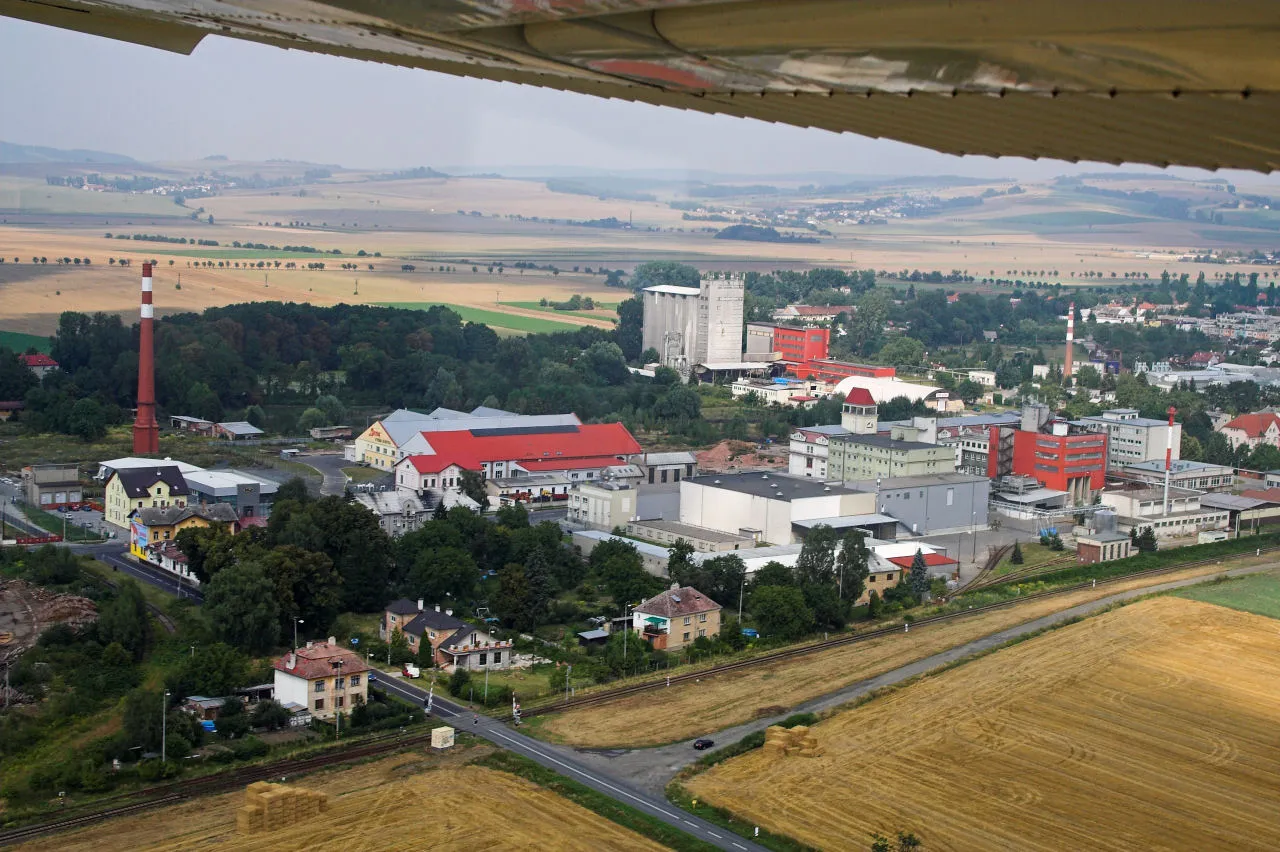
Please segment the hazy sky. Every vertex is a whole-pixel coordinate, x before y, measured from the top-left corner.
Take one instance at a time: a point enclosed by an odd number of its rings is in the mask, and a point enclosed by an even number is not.
[[[210,36],[189,57],[0,17],[0,139],[17,143],[106,150],[145,160],[195,159],[215,153],[248,160],[284,158],[357,167],[449,166],[475,168],[563,165],[619,170],[654,168],[759,173],[823,170],[855,174],[959,174],[1037,178],[1073,171],[1103,171],[1107,166],[950,156],[899,143],[612,101],[527,87],[472,80],[280,49]]]

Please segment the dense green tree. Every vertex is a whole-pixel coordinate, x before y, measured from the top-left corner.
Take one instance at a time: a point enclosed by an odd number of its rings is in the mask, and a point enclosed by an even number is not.
[[[837,534],[829,525],[821,524],[812,528],[805,537],[802,548],[795,565],[795,575],[802,586],[812,584],[832,582],[835,577],[835,553],[838,540]]]
[[[796,585],[795,573],[792,568],[776,561],[769,561],[752,575],[752,589],[765,586],[789,586]]]
[[[866,544],[866,536],[861,530],[854,530],[844,537],[837,560],[837,577],[841,600],[858,601],[865,590],[869,573],[871,553]]]
[[[625,358],[629,361],[639,360],[646,362],[641,353],[643,329],[643,301],[639,296],[620,301],[616,309],[619,316],[617,332],[617,342]],[[658,360],[655,353],[653,360]]]
[[[480,472],[467,470],[463,470],[460,477],[459,484],[462,493],[480,505],[481,510],[487,508],[489,504],[484,476]]]
[[[1011,563],[1015,565],[1020,565],[1024,563],[1024,556],[1019,542],[1015,541],[1014,547],[1010,559]]]
[[[523,631],[531,630],[535,626],[531,619],[531,613],[526,604],[529,594],[529,589],[525,574],[524,566],[514,563],[509,563],[498,572],[498,594],[494,602],[494,610],[504,625]]]
[[[1153,527],[1148,525],[1137,535],[1135,543],[1138,551],[1143,553],[1150,552],[1155,552],[1158,548],[1157,539]]]
[[[418,551],[404,581],[404,591],[410,596],[435,601],[447,599],[458,601],[470,599],[480,578],[480,571],[471,553],[462,547],[429,547]]]
[[[908,576],[908,584],[913,594],[922,599],[928,594],[930,584],[927,564],[922,552],[919,548],[914,555]]]
[[[97,633],[103,644],[116,642],[133,654],[135,659],[141,659],[149,646],[152,638],[152,625],[145,599],[138,584],[133,579],[125,579],[120,583],[116,596],[101,607],[97,623]]]
[[[276,588],[261,565],[253,562],[244,562],[226,567],[215,574],[205,588],[203,610],[219,640],[250,653],[260,654],[269,651],[276,643],[280,635],[279,604],[276,598]]]
[[[658,593],[662,587],[661,581],[644,570],[641,557],[632,545],[614,540],[599,543],[591,552],[590,565],[617,607],[639,603]]]
[[[788,640],[799,638],[812,630],[815,623],[813,612],[808,606],[800,589],[788,586],[762,586],[754,589],[751,600],[751,611],[760,629],[761,635],[767,638]]]
[[[85,442],[101,440],[106,434],[109,421],[107,413],[95,399],[81,399],[74,404],[71,410],[69,422],[69,432]]]
[[[282,545],[262,553],[257,559],[275,588],[282,632],[290,628],[294,617],[302,619],[322,632],[340,612],[343,600],[342,587],[343,581],[327,554],[310,551],[291,545]]]
[[[191,695],[224,696],[245,685],[249,671],[250,661],[242,652],[224,643],[196,646],[191,656],[183,656],[180,667],[165,678],[166,687],[177,701]]]

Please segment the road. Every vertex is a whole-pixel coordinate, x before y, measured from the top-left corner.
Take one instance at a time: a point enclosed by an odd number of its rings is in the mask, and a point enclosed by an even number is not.
[[[344,493],[347,482],[347,475],[341,471],[343,467],[355,466],[354,462],[347,461],[341,453],[316,453],[299,457],[294,460],[316,470],[323,478],[320,490],[321,496],[339,496]]]
[[[87,554],[128,576],[155,586],[163,590],[191,600],[197,604],[203,604],[203,593],[197,588],[168,572],[152,566],[139,563],[126,556],[127,548],[118,543],[107,543],[78,546],[71,545],[78,552]]]
[[[433,714],[451,726],[483,738],[498,746],[521,755],[691,835],[718,848],[732,852],[764,852],[764,848],[672,805],[659,795],[645,793],[599,770],[592,770],[580,763],[572,751],[532,739],[482,714],[477,716],[457,704],[437,696],[433,699]],[[386,691],[422,707],[429,692],[402,680],[379,672],[376,680]]]

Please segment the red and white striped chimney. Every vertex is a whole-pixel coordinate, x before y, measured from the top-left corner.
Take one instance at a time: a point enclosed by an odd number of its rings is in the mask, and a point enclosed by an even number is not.
[[[1174,420],[1176,411],[1176,407],[1170,406],[1168,410],[1168,423],[1166,445],[1164,496],[1163,506],[1165,515],[1170,514],[1170,497],[1171,463],[1172,444],[1174,439]]]
[[[1066,338],[1065,367],[1064,365],[1064,379],[1069,378],[1073,372],[1073,351],[1074,329],[1074,312],[1075,314],[1074,301],[1069,305]]]
[[[152,264],[144,262],[142,269],[140,321],[140,336],[137,405],[137,411],[133,432],[133,453],[138,454],[159,454],[158,425],[155,414],[154,351]]]

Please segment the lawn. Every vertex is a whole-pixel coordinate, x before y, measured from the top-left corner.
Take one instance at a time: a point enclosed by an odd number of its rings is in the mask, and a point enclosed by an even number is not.
[[[373,468],[363,467],[344,467],[342,470],[349,480],[356,483],[368,482],[384,478],[388,475],[385,471],[378,470]]]
[[[453,304],[444,304],[444,306],[458,313],[464,321],[477,323],[529,333],[549,333],[561,331],[574,331],[582,325],[535,317],[530,317]],[[413,302],[384,302],[378,304],[389,307],[416,310],[425,310],[434,307],[436,303]]]
[[[560,314],[573,316],[596,317],[599,311],[616,312],[618,302],[594,302],[595,310],[561,311],[557,310],[549,305],[543,305],[536,301],[512,301],[510,302],[501,302],[501,305],[528,310],[533,310],[553,314]]]
[[[1021,543],[1020,547],[1025,561],[1020,566],[1012,563],[1009,555],[1005,556],[998,564],[993,572],[992,576],[997,577],[1016,571],[1033,568],[1055,560],[1061,560],[1070,555],[1064,551],[1053,551],[1038,543]]]
[[[1179,597],[1209,603],[1237,610],[1280,619],[1280,578],[1272,573],[1262,573],[1189,588],[1173,593]]]
[[[6,347],[17,353],[23,353],[32,348],[47,354],[51,348],[50,338],[44,336],[8,331],[0,331],[0,347]]]
[[[65,530],[65,540],[72,542],[93,541],[103,541],[102,537],[79,526],[81,519],[79,513],[71,513],[71,519],[64,519],[61,515],[46,511],[30,505],[22,505],[21,510],[31,522],[51,533],[63,535]]]

